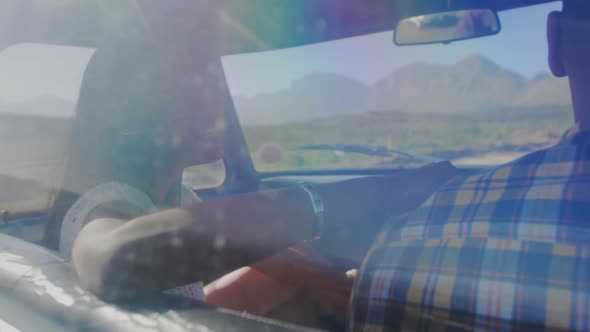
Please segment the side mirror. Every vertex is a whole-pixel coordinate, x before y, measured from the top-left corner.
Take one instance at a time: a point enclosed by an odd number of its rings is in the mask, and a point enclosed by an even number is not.
[[[399,22],[395,30],[394,39],[394,43],[399,46],[439,43],[448,43],[450,42],[494,35],[500,32],[501,26],[499,18],[496,12],[490,9],[471,9],[467,10],[460,10],[416,16],[403,19]]]

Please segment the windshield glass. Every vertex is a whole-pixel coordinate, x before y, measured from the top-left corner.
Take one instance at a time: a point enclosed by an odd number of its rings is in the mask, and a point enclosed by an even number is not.
[[[0,332],[3,320],[24,331],[23,324],[43,325],[18,313],[36,313],[78,330],[90,325],[98,331],[113,327],[110,318],[136,328],[241,330],[228,316],[248,320],[255,316],[331,331],[374,329],[397,330],[407,326],[441,327],[573,330],[590,326],[589,176],[590,98],[585,98],[590,79],[590,5],[583,21],[568,4],[590,4],[590,0],[567,1],[563,13],[548,14],[563,7],[561,2],[538,0],[484,1],[480,3],[520,4],[522,8],[498,12],[502,29],[497,35],[442,44],[396,46],[392,29],[398,12],[384,10],[382,4],[447,3],[439,0],[201,0],[83,1],[73,0],[0,0],[0,76]],[[481,7],[466,15],[417,15],[410,28],[436,31],[419,35],[444,40],[449,33],[481,31]],[[311,43],[386,29],[390,31],[319,43]],[[446,8],[468,6],[466,1],[449,1]],[[274,330],[247,325],[242,330]]]
[[[387,168],[412,167],[438,159],[451,160],[457,165],[489,166],[505,163],[534,150],[556,143],[571,122],[571,102],[567,79],[556,79],[547,72],[545,28],[547,13],[560,7],[554,3],[501,12],[502,31],[496,36],[447,44],[399,47],[394,46],[392,31],[321,44],[269,52],[224,57],[224,66],[237,110],[256,169],[262,172],[346,168]]]
[[[0,182],[2,189],[0,196],[0,210],[11,213],[36,211],[47,208],[50,202],[52,188],[59,184],[73,116],[83,74],[94,49],[26,43],[12,46],[0,52],[0,120]]]

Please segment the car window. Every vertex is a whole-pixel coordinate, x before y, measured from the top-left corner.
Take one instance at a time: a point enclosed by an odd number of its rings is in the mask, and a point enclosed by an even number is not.
[[[0,51],[0,138],[0,209],[6,213],[32,212],[46,209],[51,197],[52,190],[61,177],[65,148],[68,144],[69,132],[83,74],[93,49],[37,44],[20,44]]]
[[[263,172],[344,168],[389,168],[412,167],[438,159],[452,160],[457,165],[490,166],[508,162],[524,154],[555,143],[571,122],[571,103],[567,80],[552,78],[547,67],[545,28],[547,13],[560,7],[553,3],[500,12],[503,28],[499,35],[449,44],[401,47],[394,47],[392,31],[315,45],[261,53],[229,56],[224,58],[224,66],[237,110],[256,169]]]
[[[0,116],[0,191],[0,209],[6,217],[11,214],[23,212],[37,212],[47,210],[56,188],[60,186],[64,169],[64,160],[70,138],[70,132],[84,72],[95,49],[37,44],[19,44],[8,48],[0,52]],[[195,189],[215,187],[222,183],[225,177],[225,170],[222,161],[186,169],[184,178],[187,185]]]

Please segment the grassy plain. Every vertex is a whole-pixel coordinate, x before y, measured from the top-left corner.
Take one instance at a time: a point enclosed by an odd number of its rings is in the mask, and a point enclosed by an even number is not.
[[[508,109],[464,113],[399,113],[393,112],[371,113],[349,116],[341,116],[291,124],[244,127],[244,132],[257,169],[263,171],[372,167],[380,165],[405,163],[408,159],[399,156],[383,157],[372,157],[354,153],[343,153],[323,151],[302,151],[299,147],[312,144],[356,144],[378,146],[453,160],[495,152],[500,153],[528,152],[556,143],[565,130],[572,124],[572,113],[569,107],[543,107],[539,108]],[[269,151],[281,157],[268,158]]]
[[[354,144],[379,146],[447,159],[455,160],[484,156],[491,153],[515,154],[524,153],[556,143],[561,135],[571,124],[571,110],[566,107],[542,107],[544,108],[510,109],[464,113],[406,113],[386,112],[334,117],[287,124],[258,126],[247,126],[243,128],[254,163],[259,171],[308,170],[317,169],[414,166],[407,158],[395,155],[384,157],[367,156],[362,154],[327,151],[303,151],[299,147],[316,144]],[[23,210],[40,209],[50,201],[51,187],[58,185],[65,147],[67,143],[70,121],[65,119],[1,115],[0,123],[0,210]],[[184,177],[190,185],[200,188],[219,184],[224,175],[222,163],[188,169]]]

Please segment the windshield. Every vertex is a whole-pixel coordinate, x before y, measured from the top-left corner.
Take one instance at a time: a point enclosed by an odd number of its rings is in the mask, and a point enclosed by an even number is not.
[[[458,166],[488,166],[502,164],[530,152],[556,143],[571,122],[571,102],[567,79],[556,79],[547,72],[545,28],[547,13],[560,7],[554,3],[501,12],[502,30],[500,35],[456,43],[421,46],[395,47],[392,31],[321,44],[269,52],[224,57],[224,66],[237,110],[256,169],[261,172],[354,168],[387,168],[412,167],[437,159],[451,160]]]
[[[23,0],[0,2],[0,15],[14,6],[0,27],[0,328],[6,315],[2,296],[14,297],[33,312],[46,312],[60,324],[100,327],[95,317],[114,318],[92,294],[126,312],[135,301],[183,298],[190,311],[162,300],[165,310],[142,308],[120,323],[187,331],[200,325],[212,330],[241,330],[229,320],[218,326],[214,319],[225,320],[225,309],[234,310],[242,317],[260,316],[331,331],[354,330],[359,317],[372,330],[373,309],[385,310],[384,319],[405,326],[444,326],[413,322],[414,316],[455,327],[573,328],[573,320],[588,324],[590,257],[588,222],[586,140],[575,149],[566,144],[556,145],[574,122],[569,80],[551,75],[546,54],[560,51],[562,38],[547,39],[546,32],[559,33],[548,14],[561,8],[561,1],[499,12],[502,28],[498,35],[443,44],[395,46],[393,30],[311,45],[313,41],[365,31],[367,20],[394,19],[381,5],[395,0],[360,0],[242,1],[145,0],[139,1]],[[590,49],[571,43],[568,57],[551,55],[551,72],[559,76],[565,61],[579,57],[578,71],[587,68]],[[577,102],[589,83],[570,74],[578,120],[585,103]],[[452,19],[417,20],[428,29],[453,23]],[[186,315],[193,324],[164,325],[164,318]],[[19,318],[5,321],[18,327],[29,311],[11,309]],[[307,44],[299,47],[244,54],[226,54]],[[476,30],[477,14],[471,26],[458,18],[460,30]],[[295,44],[279,42],[283,38],[300,37]],[[270,19],[254,27],[251,17]],[[568,135],[572,143],[589,137]],[[48,297],[62,304],[55,310]]]
[[[46,209],[50,202],[52,188],[59,185],[71,124],[75,111],[75,106],[83,73],[88,61],[94,50],[85,48],[35,44],[26,43],[12,46],[0,52],[0,117],[0,182],[2,189],[0,196],[0,210],[11,214]]]

